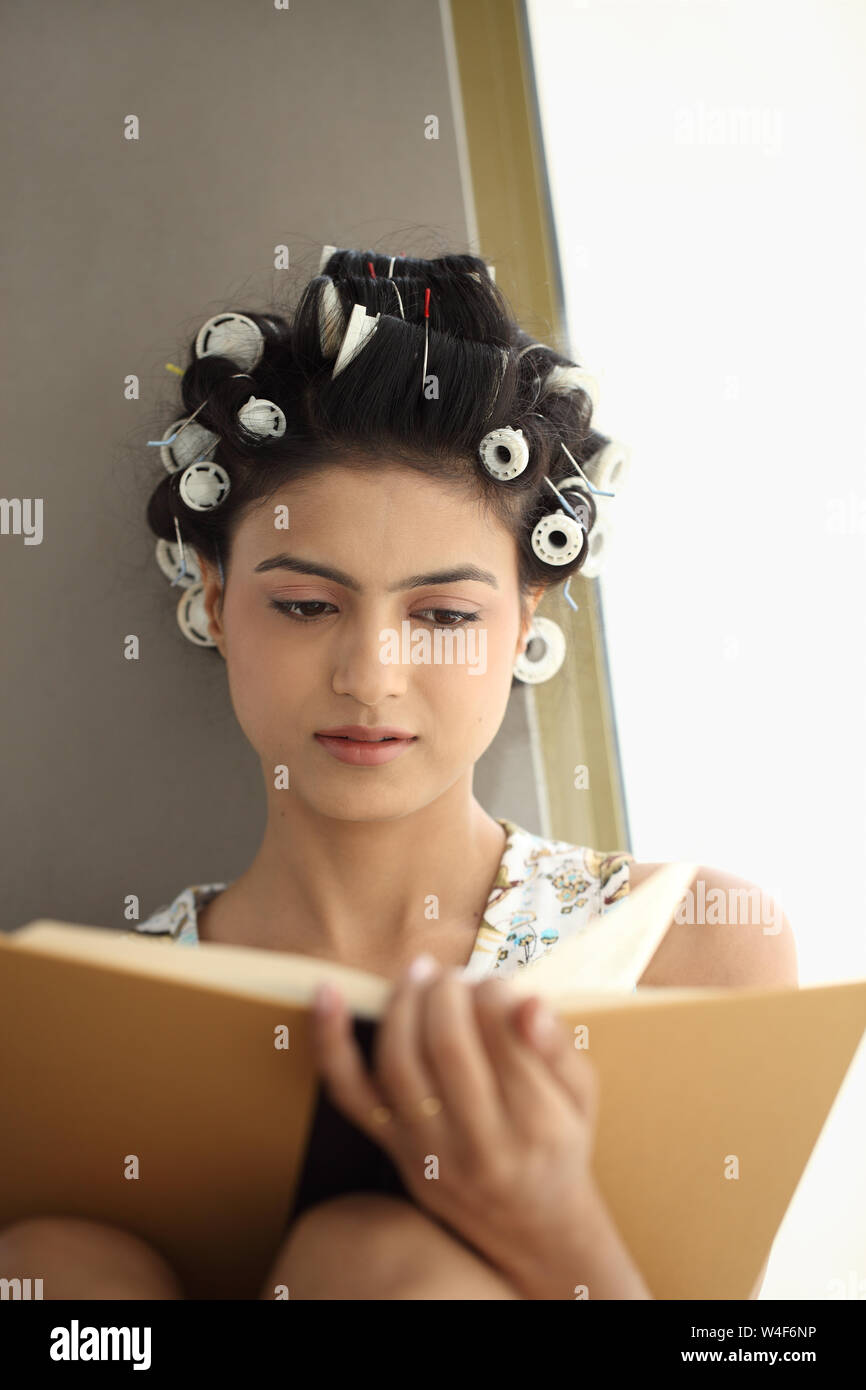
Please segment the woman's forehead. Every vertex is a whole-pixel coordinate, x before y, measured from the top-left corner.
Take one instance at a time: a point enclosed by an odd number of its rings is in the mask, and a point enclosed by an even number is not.
[[[249,551],[274,547],[274,540],[292,539],[327,545],[330,552],[345,548],[350,554],[377,544],[381,561],[389,554],[405,552],[441,555],[443,550],[462,554],[468,550],[502,564],[508,563],[515,549],[515,540],[505,525],[467,489],[405,469],[380,472],[329,469],[284,485],[263,501],[251,507],[236,527],[235,545]]]

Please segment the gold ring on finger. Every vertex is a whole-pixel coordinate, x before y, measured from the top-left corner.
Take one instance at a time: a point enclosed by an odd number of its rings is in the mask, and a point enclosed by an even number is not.
[[[418,1109],[421,1114],[427,1117],[432,1117],[439,1113],[443,1107],[442,1102],[438,1097],[432,1096],[427,1096],[418,1103]]]

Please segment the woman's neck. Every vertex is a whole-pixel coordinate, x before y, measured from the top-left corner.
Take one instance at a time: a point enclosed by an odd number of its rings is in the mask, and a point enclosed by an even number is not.
[[[349,821],[323,816],[300,803],[287,808],[277,792],[262,845],[251,866],[199,915],[200,939],[309,954],[393,977],[414,955],[426,950],[445,965],[464,965],[468,960],[506,842],[505,831],[462,786],[454,786],[443,797],[411,815],[384,820]]]

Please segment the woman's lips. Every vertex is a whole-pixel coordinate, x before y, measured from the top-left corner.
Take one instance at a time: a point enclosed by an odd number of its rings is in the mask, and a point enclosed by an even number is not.
[[[356,766],[369,766],[378,765],[392,761],[403,753],[415,742],[417,738],[394,738],[379,742],[362,740],[339,736],[330,736],[316,733],[314,736],[317,742],[339,761]]]

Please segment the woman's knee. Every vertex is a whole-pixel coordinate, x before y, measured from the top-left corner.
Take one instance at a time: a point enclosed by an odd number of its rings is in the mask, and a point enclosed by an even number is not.
[[[0,1277],[7,1279],[41,1279],[43,1299],[182,1299],[184,1295],[180,1280],[165,1258],[147,1242],[130,1231],[104,1223],[75,1217],[48,1216],[23,1218],[0,1230]]]
[[[283,1288],[291,1299],[411,1299],[415,1298],[492,1299],[520,1297],[505,1279],[454,1235],[405,1199],[387,1195],[361,1192],[341,1195],[306,1210],[292,1227],[265,1281],[259,1298],[274,1299]]]

